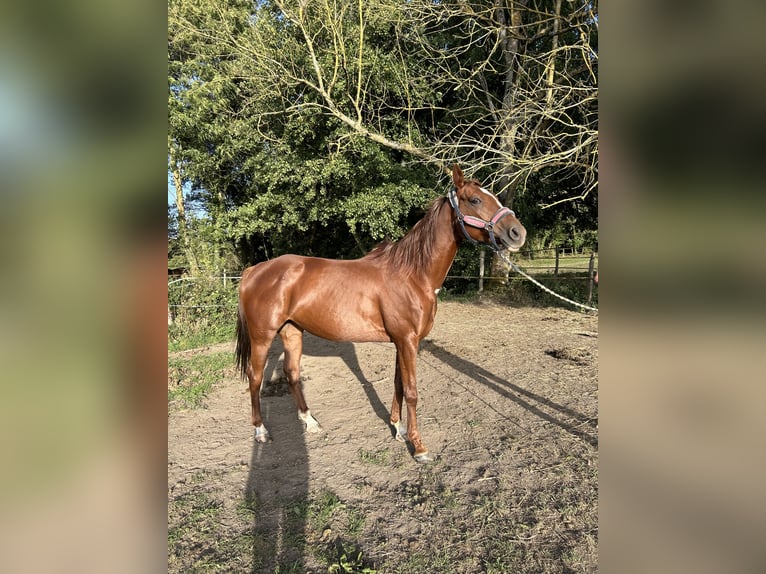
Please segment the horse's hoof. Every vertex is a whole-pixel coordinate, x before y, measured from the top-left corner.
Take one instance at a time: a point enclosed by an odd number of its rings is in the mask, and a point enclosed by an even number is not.
[[[270,437],[268,432],[264,425],[259,426],[261,427],[256,427],[255,434],[255,442],[260,443],[267,443]]]
[[[418,454],[415,454],[414,457],[415,461],[422,464],[429,463],[434,461],[434,457],[432,456],[426,451],[426,452]]]
[[[307,422],[307,432],[313,434],[322,432],[322,427],[315,421],[314,420],[314,424],[308,424]]]
[[[306,431],[309,433],[318,433],[322,431],[322,428],[316,420],[311,414],[308,410],[304,413],[299,412],[299,417],[306,425]]]

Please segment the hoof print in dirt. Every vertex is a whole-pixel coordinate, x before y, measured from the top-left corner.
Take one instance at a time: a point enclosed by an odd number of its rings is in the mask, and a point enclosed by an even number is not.
[[[592,361],[593,357],[591,352],[586,349],[580,348],[568,348],[564,348],[550,349],[545,351],[545,354],[556,359],[568,361],[581,366],[588,366]]]

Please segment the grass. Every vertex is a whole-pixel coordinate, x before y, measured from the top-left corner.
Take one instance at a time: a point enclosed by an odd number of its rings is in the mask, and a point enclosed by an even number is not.
[[[198,408],[202,406],[205,398],[215,384],[222,379],[226,370],[233,369],[233,359],[230,352],[211,353],[169,357],[168,362],[168,403],[177,408]]]
[[[168,352],[175,352],[199,348],[208,345],[221,343],[230,341],[235,338],[235,322],[218,320],[213,319],[208,323],[202,324],[184,325],[179,322],[168,327]]]
[[[332,564],[328,567],[328,574],[352,573],[365,574],[376,574],[378,570],[365,566],[362,552],[355,548],[348,550],[341,546],[339,552],[340,555],[337,561]]]
[[[456,562],[450,554],[443,549],[433,548],[429,548],[422,551],[411,554],[391,571],[397,574],[429,574],[437,572],[440,574],[449,574],[455,571]]]
[[[529,259],[524,257],[516,257],[515,261],[519,267],[532,273],[553,273],[554,271],[556,262],[554,257]],[[590,255],[562,256],[559,259],[559,273],[569,272],[574,271],[587,272],[589,267]],[[594,267],[598,267],[598,257],[596,257],[594,263]]]
[[[375,450],[368,450],[360,448],[358,452],[361,461],[367,464],[378,466],[384,466],[389,465],[391,450],[387,447],[386,448]]]
[[[486,279],[484,283],[485,288],[482,293],[478,293],[478,279],[448,278],[439,294],[439,300],[463,303],[473,303],[480,300],[488,300],[503,304],[510,304],[516,306],[551,306],[572,309],[577,308],[547,293],[522,276],[512,271],[506,284],[494,285]],[[554,277],[552,270],[545,270],[523,265],[521,267],[531,276],[555,292],[574,301],[588,305],[589,280],[587,271],[572,272],[571,270],[562,270]],[[594,285],[590,306],[598,307],[598,287]]]
[[[551,450],[538,463],[496,480],[454,481],[456,470],[442,462],[414,468],[406,480],[388,485],[359,500],[347,501],[328,488],[287,499],[247,495],[228,509],[224,503],[226,494],[219,475],[206,471],[176,486],[178,494],[169,502],[168,523],[169,572],[254,572],[283,573],[325,572],[329,574],[420,573],[476,573],[555,574],[595,572],[597,551],[597,471],[589,457]],[[358,453],[375,465],[388,455],[381,449]],[[505,467],[498,461],[487,474],[495,476]]]
[[[336,494],[328,490],[323,490],[307,501],[308,507],[307,515],[309,528],[314,531],[324,531],[330,524],[330,519],[337,510],[345,509],[345,506]]]
[[[226,571],[242,571],[253,551],[253,538],[246,524],[238,529],[222,532],[221,522],[226,512],[223,504],[215,491],[206,488],[205,483],[215,479],[211,473],[199,473],[190,479],[188,488],[168,502],[168,566],[170,571],[198,573],[219,572],[224,563]]]
[[[324,489],[303,498],[293,501],[285,506],[285,515],[302,524],[304,529],[301,542],[306,543],[314,558],[325,565],[329,574],[338,573],[375,574],[376,570],[369,565],[356,541],[363,531],[366,516],[360,509],[350,506],[339,498],[334,492]]]

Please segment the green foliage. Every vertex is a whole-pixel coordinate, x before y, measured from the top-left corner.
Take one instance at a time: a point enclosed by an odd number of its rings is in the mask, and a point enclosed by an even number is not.
[[[336,511],[345,508],[345,506],[334,492],[327,490],[322,490],[315,495],[308,503],[307,515],[308,519],[308,523],[310,527],[320,531],[326,529],[331,518]]]
[[[528,230],[528,237],[521,253],[558,246],[564,246],[580,250],[586,248],[594,251],[598,249],[598,197],[595,193],[579,201],[562,203],[554,207],[544,208],[544,204],[572,194],[570,190],[578,185],[576,180],[547,178],[545,172],[532,176],[524,192],[517,195],[514,208]]]
[[[485,19],[487,6],[480,2],[468,11],[453,3],[387,0],[367,2],[263,2],[199,0],[171,0],[168,9],[168,58],[169,165],[192,190],[188,199],[199,208],[195,217],[187,213],[185,226],[174,220],[169,256],[180,267],[193,254],[202,273],[229,271],[287,252],[338,258],[358,257],[383,238],[397,239],[414,223],[413,219],[447,183],[437,166],[460,158],[482,181],[500,183],[494,190],[516,189],[513,205],[528,228],[530,248],[567,241],[576,247],[596,244],[597,194],[545,210],[542,206],[585,191],[594,171],[592,141],[573,157],[563,152],[592,137],[595,115],[596,33],[579,20],[557,35],[558,49],[550,56],[553,35],[539,33],[520,48],[514,86],[506,86],[508,54],[498,17]],[[545,1],[533,9],[521,8],[526,30],[550,26],[553,4]],[[561,107],[548,111],[543,82],[551,65],[558,84],[549,96]],[[566,22],[584,7],[563,3],[561,15]],[[473,267],[474,262],[456,260],[455,269]],[[414,158],[430,160],[430,166],[411,162]],[[585,103],[570,99],[585,93]],[[510,141],[503,135],[512,131],[517,139]],[[585,125],[587,138],[575,127]]]
[[[388,183],[376,188],[368,188],[349,198],[344,202],[343,207],[346,222],[352,232],[358,229],[364,234],[376,240],[381,240],[385,238],[397,239],[403,235],[406,230],[401,224],[406,221],[412,207],[424,207],[433,197],[430,191],[404,180],[396,184]]]
[[[347,550],[342,547],[339,551],[340,555],[336,563],[331,564],[328,569],[328,574],[340,574],[344,573],[355,574],[376,574],[378,570],[365,566],[361,550],[354,548]]]
[[[527,305],[561,307],[569,309],[576,309],[569,304],[547,293],[526,279],[512,274],[508,284],[498,289],[493,295],[501,301],[517,305]],[[594,287],[591,303],[587,303],[588,293],[588,280],[587,273],[566,273],[555,277],[548,275],[538,275],[534,277],[547,287],[564,297],[583,304],[598,307],[598,287]]]
[[[227,341],[234,337],[238,296],[237,285],[234,281],[228,279],[226,285],[221,277],[203,277],[191,278],[186,277],[169,281],[168,302],[174,317],[173,324],[168,327],[168,347],[171,352],[199,347],[203,345]]]

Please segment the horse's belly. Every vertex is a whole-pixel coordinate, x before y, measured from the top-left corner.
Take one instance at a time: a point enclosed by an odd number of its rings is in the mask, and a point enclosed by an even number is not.
[[[310,316],[299,316],[294,319],[295,323],[312,334],[329,340],[353,342],[382,342],[391,341],[383,326],[368,320],[363,317],[353,317],[336,315],[329,311],[324,317]]]
[[[352,342],[389,342],[391,339],[384,330],[380,330],[362,325],[356,325],[336,324],[329,328],[325,325],[309,325],[301,324],[302,327],[309,332],[319,337],[333,341]]]
[[[379,307],[374,299],[368,295],[356,293],[352,290],[340,292],[326,292],[318,295],[312,305],[299,305],[291,315],[290,319],[304,329],[317,336],[334,341],[363,342],[383,342],[391,340],[385,329]]]

